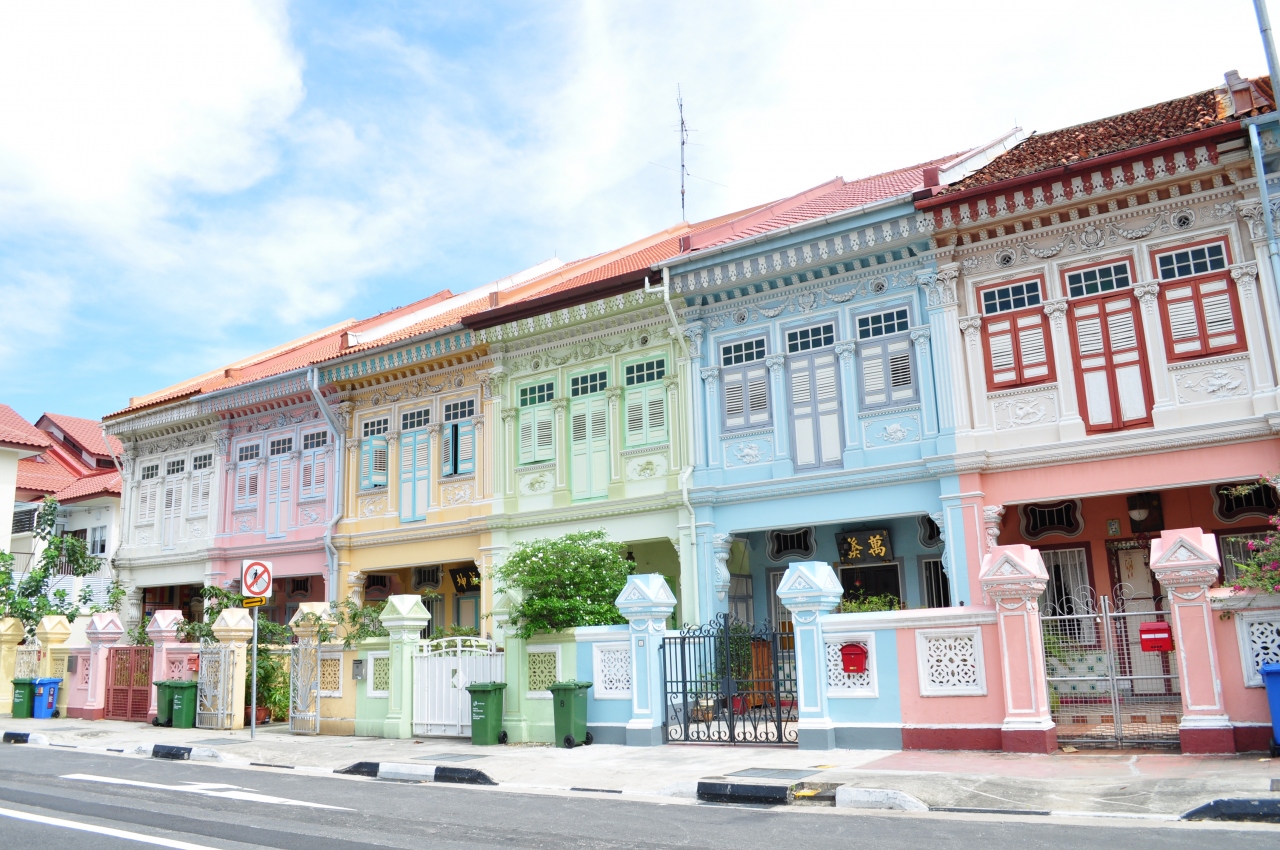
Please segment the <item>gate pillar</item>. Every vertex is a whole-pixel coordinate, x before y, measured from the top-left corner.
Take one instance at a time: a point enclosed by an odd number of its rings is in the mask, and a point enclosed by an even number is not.
[[[290,732],[297,734],[318,734],[320,711],[319,680],[320,655],[319,650],[321,626],[331,626],[333,622],[327,602],[302,602],[289,624],[298,640],[293,649],[289,672],[290,688]]]
[[[1049,702],[1038,599],[1047,585],[1048,575],[1039,551],[1024,544],[993,547],[983,558],[979,581],[986,597],[994,600],[999,637],[1005,708],[1005,717],[1001,728],[1002,750],[1009,752],[1051,753],[1057,749],[1057,733]]]
[[[16,663],[16,652],[19,644],[26,635],[21,620],[14,618],[2,618],[0,622],[0,714],[12,714],[12,687],[2,686],[14,678]]]
[[[123,635],[125,631],[117,612],[111,611],[92,614],[86,629],[86,636],[90,646],[87,662],[89,669],[89,680],[88,693],[84,707],[69,709],[67,716],[95,720],[103,719],[105,715],[106,697],[106,684],[108,669],[108,654],[111,646],[115,645]]]
[[[239,675],[232,675],[232,692],[230,696],[232,717],[230,729],[244,728],[244,712],[246,698],[245,687],[245,675],[241,671],[247,671],[246,655],[247,645],[253,634],[253,619],[248,610],[243,608],[227,608],[221,612],[212,627],[213,634],[219,642],[231,646],[234,653],[234,665],[232,669]]]
[[[1186,753],[1222,753],[1235,751],[1234,733],[1224,706],[1213,623],[1214,619],[1207,591],[1217,580],[1219,567],[1218,549],[1215,537],[1199,528],[1164,530],[1158,540],[1153,540],[1150,557],[1151,570],[1165,590],[1171,616],[1183,709],[1179,732],[1182,751]]]
[[[675,609],[676,600],[663,576],[659,574],[629,575],[626,585],[614,602],[629,624],[632,689],[632,716],[626,727],[626,745],[631,746],[652,746],[664,743],[663,724],[665,720],[664,689],[661,661],[661,646],[667,619]]]
[[[420,639],[420,633],[429,624],[431,616],[417,595],[390,595],[380,617],[381,624],[389,631],[390,666],[391,670],[387,716],[384,723],[382,736],[388,738],[412,738],[413,647]]]
[[[37,625],[36,632],[36,637],[42,650],[39,662],[39,676],[44,677],[52,677],[54,673],[54,648],[60,646],[66,642],[70,636],[71,628],[66,617],[61,615],[50,615],[42,618]]]
[[[828,562],[792,562],[782,578],[777,591],[778,598],[792,615],[797,683],[798,717],[797,742],[800,749],[833,749],[835,745],[834,726],[829,717],[826,684],[827,680],[825,644],[820,617],[834,609],[843,595],[843,587]]]
[[[526,640],[515,634],[517,630],[510,624],[511,610],[518,602],[511,594],[516,592],[509,590],[495,594],[493,613],[496,636],[504,647],[505,680],[508,686],[505,691],[502,726],[512,742],[525,742],[529,740],[528,719],[524,711],[526,696],[528,692],[528,672],[526,654]]]
[[[151,671],[153,681],[168,679],[168,654],[170,647],[178,642],[177,634],[179,625],[184,619],[183,612],[175,609],[157,610],[146,630],[153,643],[153,655]],[[149,723],[157,714],[157,688],[152,684],[147,719]]]

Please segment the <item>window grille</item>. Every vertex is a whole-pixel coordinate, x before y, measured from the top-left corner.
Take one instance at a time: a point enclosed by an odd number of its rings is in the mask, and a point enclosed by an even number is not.
[[[287,437],[270,440],[269,451],[270,456],[275,456],[290,453],[293,448],[293,437]]]
[[[1228,536],[1223,535],[1218,537],[1221,564],[1224,584],[1231,584],[1236,580],[1238,573],[1237,563],[1246,563],[1252,554],[1248,547],[1249,541],[1260,542],[1270,535],[1266,532],[1235,534]]]
[[[1023,526],[1023,534],[1030,541],[1052,534],[1071,536],[1078,534],[1082,529],[1079,511],[1079,504],[1075,499],[1061,502],[1021,505],[1020,510]]]
[[[362,437],[376,436],[384,434],[389,430],[389,418],[384,417],[378,419],[368,420],[362,423]]]
[[[159,464],[152,464],[143,467],[141,473],[141,480],[147,480],[157,478],[159,473]]]
[[[179,459],[175,460],[166,461],[166,475],[174,475],[181,474],[185,468],[185,459]]]
[[[406,431],[415,430],[424,427],[430,423],[430,408],[423,408],[402,413],[402,421],[401,430]]]
[[[1041,304],[1040,281],[1028,281],[985,290],[982,294],[983,313],[988,315],[1031,307]]]
[[[774,561],[781,561],[789,557],[806,558],[812,556],[814,552],[814,536],[812,527],[774,530],[767,533],[768,551],[769,558]]]
[[[633,386],[660,380],[665,376],[665,359],[658,359],[636,364],[630,364],[625,367],[625,382],[627,386]]]
[[[1049,579],[1044,592],[1039,599],[1041,611],[1048,616],[1068,616],[1074,614],[1091,613],[1092,601],[1092,589],[1089,581],[1087,560],[1083,547],[1069,549],[1045,550],[1041,552]],[[1087,642],[1093,642],[1093,631],[1091,625],[1085,624],[1089,633],[1080,635]]]
[[[1223,243],[1215,243],[1167,253],[1158,256],[1157,261],[1161,280],[1169,280],[1226,269],[1226,261]]]
[[[211,468],[212,464],[212,454],[196,455],[192,460],[192,470],[197,471]]]
[[[722,346],[722,365],[726,367],[754,361],[765,358],[765,342],[762,338],[743,342],[736,342]]]
[[[607,374],[604,370],[579,376],[572,377],[570,381],[570,393],[571,397],[585,396],[603,391],[607,384]]]
[[[1068,289],[1071,297],[1078,297],[1103,293],[1129,287],[1131,283],[1128,263],[1121,263],[1112,265],[1096,267],[1067,274]]]
[[[1268,517],[1280,511],[1276,491],[1269,483],[1258,483],[1252,489],[1239,495],[1233,495],[1231,491],[1241,485],[1233,484],[1220,485],[1214,488],[1216,514],[1225,521],[1233,521],[1246,516]]]
[[[434,590],[440,587],[442,579],[442,568],[439,566],[430,566],[428,567],[415,567],[413,571],[413,586],[415,590],[429,589]]]
[[[822,325],[787,332],[788,353],[798,353],[834,344],[834,324],[830,323]]]
[[[451,422],[471,418],[474,414],[474,399],[467,399],[465,400],[447,403],[444,407],[444,422]]]
[[[546,382],[521,388],[519,392],[519,407],[527,407],[548,402],[554,398],[554,382]]]
[[[863,316],[858,317],[858,339],[868,339],[907,331],[909,326],[908,310],[903,308],[882,313]]]
[[[244,462],[256,459],[260,456],[260,444],[255,444],[240,446],[238,452],[238,462]]]
[[[950,607],[949,582],[941,559],[926,559],[922,563],[925,603],[926,608],[941,608]]]
[[[287,593],[289,597],[296,598],[306,597],[310,595],[311,591],[311,577],[304,577],[302,578],[290,578]]]
[[[19,534],[32,532],[34,528],[34,519],[36,514],[36,510],[22,510],[14,512],[12,520],[12,534]]]
[[[309,450],[319,448],[327,445],[327,431],[319,431],[303,435],[303,450]]]

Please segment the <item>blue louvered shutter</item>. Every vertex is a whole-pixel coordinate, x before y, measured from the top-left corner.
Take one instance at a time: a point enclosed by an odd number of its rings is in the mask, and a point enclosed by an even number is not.
[[[456,424],[446,422],[441,429],[441,477],[451,476],[455,472],[454,457],[454,451],[456,428]]]
[[[470,419],[457,423],[455,435],[456,445],[455,451],[457,456],[456,471],[458,475],[473,473],[475,468],[475,438],[474,423]]]
[[[370,483],[371,487],[385,487],[388,482],[388,444],[386,436],[377,436],[369,438],[371,458]]]
[[[364,490],[372,488],[372,455],[373,451],[372,447],[373,437],[363,439],[361,447],[360,472],[360,489]]]

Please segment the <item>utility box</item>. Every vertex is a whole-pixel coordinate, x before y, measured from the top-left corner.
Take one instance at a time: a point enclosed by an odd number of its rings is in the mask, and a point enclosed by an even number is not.
[[[848,674],[864,673],[867,669],[868,651],[866,644],[856,643],[848,643],[841,646],[841,654],[843,671]]]
[[[1148,622],[1139,624],[1139,633],[1141,650],[1145,652],[1173,652],[1174,646],[1170,624],[1166,622]]]

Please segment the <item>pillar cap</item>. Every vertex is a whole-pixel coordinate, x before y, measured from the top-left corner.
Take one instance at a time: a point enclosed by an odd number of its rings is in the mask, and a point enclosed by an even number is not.
[[[219,641],[245,639],[252,635],[253,629],[253,619],[248,610],[243,608],[226,608],[220,613],[212,627],[213,632]]]
[[[1034,599],[1043,593],[1048,581],[1048,574],[1039,550],[1025,544],[1013,544],[995,547],[983,557],[980,573],[980,583],[986,595],[996,599]]]
[[[25,630],[21,620],[17,618],[0,618],[0,642],[16,644],[22,640],[25,635]]]
[[[817,561],[792,562],[780,582],[776,594],[784,606],[791,612],[826,613],[836,607],[844,593],[843,587],[829,563]]]
[[[165,638],[176,636],[177,627],[184,619],[182,611],[174,609],[165,609],[156,611],[146,629],[146,633],[154,640],[161,637]]]
[[[299,604],[298,609],[288,623],[292,627],[297,628],[301,618],[305,617],[310,614],[315,614],[323,621],[332,621],[330,606],[327,602],[304,602]],[[308,627],[304,623],[303,628]]]
[[[93,643],[104,644],[113,644],[124,634],[125,630],[117,612],[112,611],[94,613],[90,618],[85,631],[88,640]]]
[[[69,637],[72,629],[66,617],[62,615],[49,615],[42,618],[37,625],[36,632],[37,638],[43,646],[49,646],[64,643]]]
[[[1162,531],[1159,539],[1151,542],[1150,569],[1164,587],[1195,586],[1208,587],[1216,582],[1220,565],[1215,535],[1205,532],[1198,527]]]
[[[431,617],[430,613],[422,603],[420,596],[412,594],[396,594],[388,597],[386,603],[379,618],[384,626],[390,627],[410,628],[415,627],[420,629],[429,624]]]
[[[677,601],[671,591],[663,575],[655,573],[628,576],[626,584],[614,602],[622,615],[628,619],[659,617],[663,620],[673,612]]]

